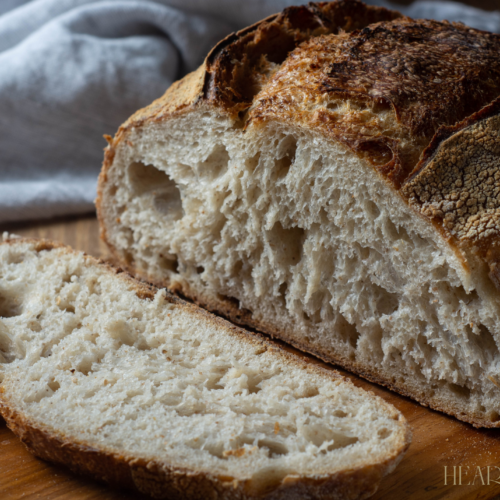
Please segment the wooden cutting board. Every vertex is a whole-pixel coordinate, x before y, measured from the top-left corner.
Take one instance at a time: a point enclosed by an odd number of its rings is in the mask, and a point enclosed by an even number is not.
[[[413,441],[407,453],[400,464],[392,474],[385,478],[373,499],[382,500],[403,500],[500,499],[500,430],[480,430],[417,404],[406,398],[339,370],[357,385],[373,392],[394,405],[405,415],[413,430]],[[91,480],[74,475],[63,468],[46,463],[31,456],[0,418],[0,500],[34,499],[109,500],[144,498],[140,495],[112,490]],[[105,246],[99,239],[97,221],[93,215],[81,218],[38,224],[12,225],[0,228],[24,236],[43,237],[63,242],[97,257],[105,258],[109,255]],[[311,357],[305,356],[309,362],[328,366]],[[445,466],[447,475],[445,485]]]

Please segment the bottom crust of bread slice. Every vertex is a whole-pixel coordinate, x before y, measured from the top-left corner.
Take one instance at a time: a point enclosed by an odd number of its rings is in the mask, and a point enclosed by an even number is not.
[[[222,499],[271,498],[347,499],[366,498],[375,492],[383,476],[392,471],[401,459],[410,442],[410,430],[403,416],[393,407],[372,394],[357,388],[337,373],[312,366],[267,341],[166,293],[144,284],[84,254],[43,240],[11,239],[0,245],[0,411],[9,426],[34,455],[121,487],[133,487],[156,498]]]

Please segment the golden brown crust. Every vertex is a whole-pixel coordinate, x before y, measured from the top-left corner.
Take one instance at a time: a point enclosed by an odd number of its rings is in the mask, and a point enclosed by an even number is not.
[[[449,239],[451,244],[456,245],[466,253],[472,252],[488,265],[493,283],[500,289],[500,98],[491,104],[457,125],[441,129],[428,147],[410,179],[403,185],[402,194],[407,198],[411,206],[429,220]]]
[[[311,3],[306,6],[293,6],[252,26],[232,35],[221,42],[213,49],[206,59],[207,71],[210,75],[210,79],[206,86],[205,97],[216,105],[227,110],[234,114],[248,108],[252,103],[254,97],[265,84],[276,66],[284,62],[291,51],[301,43],[319,35],[336,34],[362,28],[376,22],[402,17],[398,12],[378,7],[370,7],[356,0],[341,0],[334,2]]]
[[[163,96],[133,115],[120,127],[120,131],[132,126],[136,127],[141,125],[145,119],[152,121],[165,118],[184,111],[194,105],[205,104],[216,107],[222,113],[226,113],[234,117],[241,111],[249,107],[253,99],[273,72],[273,67],[282,63],[291,51],[301,43],[319,35],[352,31],[383,20],[390,20],[402,17],[398,12],[379,7],[368,6],[357,0],[338,0],[333,2],[311,3],[306,6],[293,6],[228,36],[217,44],[210,52],[199,69],[171,85]]]
[[[288,476],[282,481],[262,487],[253,480],[239,481],[232,477],[221,477],[202,471],[195,471],[174,466],[172,464],[120,454],[104,446],[99,448],[77,440],[41,423],[33,421],[11,404],[4,388],[0,384],[0,414],[10,428],[30,451],[39,458],[66,466],[76,473],[90,476],[120,488],[131,488],[156,498],[166,498],[174,500],[205,500],[209,498],[228,500],[264,499],[269,500],[301,500],[306,497],[321,500],[342,500],[367,498],[375,493],[382,478],[395,468],[409,446],[412,432],[402,414],[386,402],[395,420],[399,420],[404,429],[393,452],[380,463],[369,463],[355,469],[309,477]],[[302,359],[287,352],[261,335],[248,332],[167,292],[165,300],[180,306],[191,314],[196,314],[224,329],[231,335],[236,335],[248,342],[271,351],[286,362],[312,373],[328,377],[334,380],[342,379],[344,383],[351,384],[337,372],[307,363]],[[139,298],[151,300],[158,290],[150,284],[138,281],[126,273],[92,257],[85,255],[88,264],[98,266],[125,282],[126,286],[133,289]],[[48,251],[61,248],[66,254],[75,252],[70,247],[49,241],[26,238],[12,238],[0,245],[33,244],[35,251]],[[377,398],[372,393],[364,391],[367,398]]]
[[[500,36],[452,23],[401,18],[388,22],[381,22],[353,32],[312,38],[292,52],[280,69],[256,98],[250,116],[254,122],[270,119],[314,129],[335,140],[343,143],[356,153],[370,161],[397,189],[414,168],[419,155],[440,126],[453,124],[480,109],[500,94]],[[389,127],[386,119],[381,116],[388,106],[394,111],[393,124]],[[346,110],[345,103],[350,103],[352,109]]]

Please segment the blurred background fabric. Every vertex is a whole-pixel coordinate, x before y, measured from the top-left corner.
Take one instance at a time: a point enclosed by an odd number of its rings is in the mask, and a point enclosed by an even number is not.
[[[113,135],[120,123],[134,112],[162,95],[172,82],[198,67],[212,46],[228,34],[294,4],[307,3],[289,0],[0,0],[0,223],[91,212],[105,144],[103,134]],[[369,4],[395,8],[412,17],[459,21],[484,30],[500,32],[500,11],[486,12],[454,2],[419,0],[406,7],[385,1],[367,0]]]

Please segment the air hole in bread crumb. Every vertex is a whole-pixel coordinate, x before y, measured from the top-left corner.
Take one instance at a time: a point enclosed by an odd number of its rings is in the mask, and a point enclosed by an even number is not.
[[[355,444],[358,440],[358,438],[346,438],[346,440],[341,440],[343,441],[338,440],[331,443],[321,449],[321,454],[325,454],[332,451],[337,449],[346,447],[352,444]]]
[[[400,240],[401,240],[405,241],[409,243],[413,243],[413,241],[404,226],[400,226],[398,229],[399,235]]]
[[[260,392],[261,390],[260,386],[259,385],[265,378],[257,374],[253,374],[251,375],[247,375],[248,377],[247,385],[248,391],[250,394],[254,394]]]
[[[178,273],[179,263],[177,259],[177,258],[169,256],[167,257],[160,253],[159,256],[158,263],[161,269],[167,271],[173,272],[174,273]]]
[[[53,342],[45,345],[44,346],[42,349],[40,356],[42,358],[47,358],[51,356],[54,345],[57,343]]]
[[[35,320],[32,320],[28,322],[28,325],[27,325],[30,330],[34,332],[40,332],[42,329],[41,323],[39,321]]]
[[[393,243],[402,238],[400,236],[400,230],[401,232],[404,228],[400,227],[398,228],[391,220],[387,218],[385,221],[385,233],[386,235]]]
[[[285,154],[280,158],[275,161],[275,166],[274,168],[278,179],[284,178],[288,173],[292,164],[294,163],[296,154],[297,147],[297,143],[295,138],[291,136],[287,136],[283,141],[280,148]]]
[[[359,249],[359,253],[362,260],[367,260],[370,256],[370,249],[367,247],[361,247],[360,245]]]
[[[378,431],[378,435],[380,439],[385,439],[391,435],[392,433],[393,432],[386,428],[383,428]]]
[[[473,339],[480,347],[483,353],[490,359],[497,359],[499,356],[499,350],[492,333],[485,325],[481,324],[479,326],[479,335],[474,335],[474,337],[471,336],[471,340]]]
[[[180,394],[169,393],[160,397],[159,400],[163,405],[168,406],[178,406],[182,401],[182,395]]]
[[[392,293],[381,287],[375,284],[372,285],[376,301],[376,312],[380,315],[389,315],[393,313],[398,309],[399,305],[399,301],[398,294]]]
[[[263,193],[262,189],[257,185],[249,188],[246,194],[247,200],[247,204],[258,210],[263,209],[261,201]],[[244,217],[246,215],[243,207],[242,209],[240,217]]]
[[[342,314],[339,313],[337,319],[335,326],[335,330],[339,333],[343,341],[348,344],[355,349],[360,335],[355,326],[349,323]]]
[[[495,423],[493,422],[498,422],[500,419],[500,415],[497,411],[491,410],[493,411],[488,412],[487,417],[490,422]]]
[[[286,468],[269,466],[259,470],[252,475],[251,481],[247,488],[250,494],[256,496],[256,497],[263,496],[267,493],[273,490],[280,485],[285,477],[289,475],[293,475],[293,472]]]
[[[365,200],[364,204],[365,212],[369,219],[373,221],[374,220],[380,215],[380,210],[376,204],[373,201],[369,200]]]
[[[76,370],[86,376],[92,373],[92,365],[95,363],[101,363],[103,355],[98,355],[94,353],[85,354],[78,364],[75,367]]]
[[[224,451],[222,443],[205,443],[203,447],[203,449],[207,451],[209,454],[218,458],[224,458]]]
[[[135,346],[138,350],[143,351],[149,351],[153,349],[154,347],[151,346],[142,335],[140,338],[139,336],[139,340]],[[154,342],[157,343],[158,343],[159,346],[161,344],[158,342]]]
[[[8,252],[5,258],[7,264],[17,264],[22,263],[25,258],[25,254],[22,252],[20,252],[12,250],[11,252]]]
[[[334,430],[328,428],[318,423],[319,424],[305,425],[300,429],[300,433],[309,441],[319,448],[329,451],[334,449],[346,447],[359,441],[357,437],[346,436],[346,435]]]
[[[251,158],[246,159],[245,162],[245,166],[249,172],[253,172],[258,165],[260,158],[261,154],[259,152]]]
[[[143,392],[141,390],[137,389],[131,389],[126,392],[127,399],[131,399],[137,396],[142,396],[143,394]]]
[[[218,366],[220,367],[213,368],[211,373],[208,379],[205,384],[208,390],[219,390],[225,387],[219,383],[229,370],[232,367],[228,366]]]
[[[321,450],[322,453],[326,453],[334,450],[347,447],[352,445],[358,442],[360,438],[354,437],[346,436],[339,433],[335,433],[335,436],[332,443],[329,444]]]
[[[65,312],[71,313],[74,314],[75,312],[75,307],[73,304],[69,303],[63,303],[59,304],[59,309]]]
[[[176,185],[174,183],[170,188],[165,188],[160,192],[155,191],[153,194],[153,206],[156,211],[168,220],[175,221],[179,220],[184,216],[184,212],[181,199],[180,192]]]
[[[98,278],[88,278],[86,281],[87,288],[90,295],[100,295],[101,293],[101,286],[97,279]]]
[[[348,416],[348,415],[345,411],[338,409],[339,410],[335,410],[333,413],[334,416],[340,418],[344,418]]]
[[[39,403],[42,399],[53,396],[54,392],[48,385],[44,385],[44,386],[34,390],[23,397],[25,403]]]
[[[286,297],[288,288],[288,284],[285,282],[279,286],[279,290],[278,290],[280,302],[286,307]]]
[[[304,320],[313,324],[318,324],[322,322],[321,313],[321,309],[320,309],[308,314],[307,312],[303,312],[303,316]]]
[[[120,319],[118,320],[110,321],[106,326],[106,330],[110,336],[112,338],[117,341],[118,347],[122,345],[132,346],[137,339],[137,335],[133,328],[125,321]]]
[[[5,364],[11,363],[15,359],[14,350],[14,345],[10,336],[8,333],[7,327],[0,322],[0,363]]]
[[[319,395],[319,389],[316,387],[306,387],[302,389],[302,392],[297,392],[296,398],[302,398],[306,399],[307,398],[311,398],[316,396]]]
[[[237,260],[234,264],[232,270],[232,274],[237,276],[240,275],[243,277],[244,272],[243,271],[244,264],[242,260]],[[247,275],[248,277],[248,273],[246,273]]]
[[[60,385],[58,381],[54,380],[49,383],[47,384],[54,393],[60,388]]]
[[[86,376],[91,372],[91,369],[92,363],[88,361],[83,361],[85,362],[81,362],[76,368],[76,372],[77,371],[81,373]]]
[[[301,259],[303,248],[303,244],[306,235],[304,229],[298,227],[284,228],[280,221],[277,221],[271,230],[267,232],[267,237],[271,250],[274,255],[275,259],[283,265],[296,265]]]
[[[458,300],[463,302],[468,305],[474,302],[479,302],[480,300],[476,290],[472,290],[468,293],[463,286],[458,286],[456,287],[451,287],[452,294],[456,296]],[[438,268],[441,269],[443,268]]]
[[[92,388],[86,391],[85,392],[83,396],[85,399],[89,399],[94,396],[97,392],[97,390],[96,388]]]
[[[195,170],[200,179],[204,179],[210,181],[212,181],[222,176],[227,170],[229,164],[230,158],[229,154],[226,148],[223,144],[217,144],[212,151],[204,161],[195,166]]]
[[[268,439],[262,439],[257,442],[259,448],[267,448],[269,451],[269,456],[272,458],[287,454],[289,451],[287,447],[283,443],[276,441]]]
[[[0,317],[9,318],[19,316],[22,312],[22,302],[20,298],[11,295],[6,292],[2,292],[0,295]]]
[[[130,184],[136,195],[142,195],[153,191],[158,193],[173,186],[176,187],[175,184],[164,171],[158,169],[154,166],[150,164],[147,165],[142,162],[133,162],[128,168],[128,179]]]
[[[278,178],[282,178],[286,176],[293,162],[293,158],[289,157],[290,156],[286,156],[276,161],[276,165],[275,165],[277,176]]]
[[[466,387],[451,383],[448,383],[448,386],[451,392],[460,398],[464,399],[468,399],[470,396],[470,389]]]

